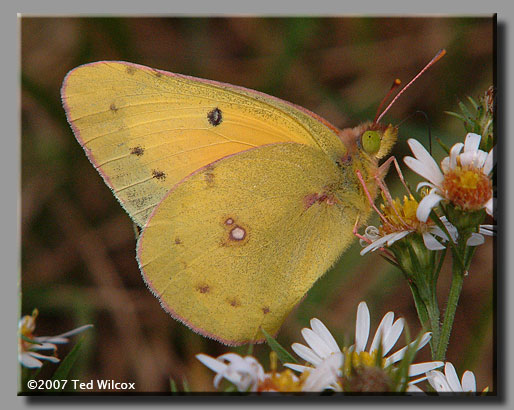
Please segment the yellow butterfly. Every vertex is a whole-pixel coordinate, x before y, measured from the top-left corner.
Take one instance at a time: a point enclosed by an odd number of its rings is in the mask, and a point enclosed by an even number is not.
[[[232,85],[180,75],[125,62],[102,61],[81,66],[66,74],[61,93],[68,121],[90,160],[133,220],[142,230],[137,242],[137,259],[145,282],[167,312],[200,334],[231,345],[263,341],[262,329],[274,335],[288,314],[320,276],[332,266],[352,240],[352,230],[357,219],[364,222],[372,210],[359,179],[360,174],[372,199],[377,191],[378,160],[388,153],[398,135],[396,127],[372,122],[341,130],[306,109],[265,94]]]

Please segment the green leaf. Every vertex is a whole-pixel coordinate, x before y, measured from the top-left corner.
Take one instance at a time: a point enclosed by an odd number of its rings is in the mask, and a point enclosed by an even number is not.
[[[253,351],[254,345],[250,343],[248,346],[247,352],[246,354],[247,356],[251,356],[253,353]]]
[[[467,97],[468,99],[474,108],[475,110],[479,110],[479,106],[478,104],[472,97],[468,96]]]
[[[298,363],[298,361],[270,335],[263,329],[261,330],[265,337],[270,348],[276,353],[279,360],[283,363]]]
[[[445,111],[443,112],[454,117],[458,118],[460,120],[465,122],[467,120],[463,115],[453,112],[449,111]]]
[[[170,377],[170,389],[172,393],[177,393],[178,391],[177,385],[176,384],[174,380]]]
[[[187,393],[191,392],[191,390],[186,378],[184,376],[183,381],[183,388],[184,392],[189,392]]]
[[[70,352],[61,362],[61,363],[55,372],[51,380],[62,380],[67,378],[77,359],[84,338],[81,338],[76,344]]]
[[[472,118],[472,114],[469,111],[467,107],[464,103],[460,102],[458,103],[459,107],[464,115],[468,118],[470,119]]]
[[[449,156],[450,153],[450,148],[445,144],[444,143],[440,138],[436,137],[436,141],[441,147]]]

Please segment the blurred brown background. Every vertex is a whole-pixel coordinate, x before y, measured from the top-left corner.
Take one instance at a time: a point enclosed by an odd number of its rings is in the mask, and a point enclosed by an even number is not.
[[[53,335],[90,322],[96,326],[87,332],[82,353],[71,375],[82,380],[101,379],[136,382],[137,391],[168,392],[171,377],[181,386],[184,378],[193,390],[212,390],[213,373],[198,362],[193,355],[202,352],[215,356],[232,350],[245,355],[248,347],[230,348],[197,335],[167,315],[144,285],[135,260],[135,241],[132,223],[85,156],[67,124],[58,93],[65,74],[77,65],[99,60],[125,60],[156,68],[230,83],[266,92],[310,109],[339,127],[348,127],[373,118],[378,105],[395,77],[408,81],[442,47],[449,54],[426,73],[393,107],[384,120],[396,124],[419,108],[430,117],[432,134],[450,145],[466,135],[461,123],[443,111],[458,111],[457,103],[468,96],[479,97],[493,81],[493,18],[31,18],[21,18],[22,208],[22,233],[21,314],[29,314],[35,306],[40,310],[36,335]],[[364,299],[371,309],[372,333],[385,313],[390,310],[406,318],[412,336],[420,330],[410,292],[402,276],[377,255],[360,257],[357,241],[334,268],[321,278],[284,324],[277,338],[284,347],[302,341],[300,331],[313,316],[322,320],[340,342],[353,340],[357,304]],[[447,356],[460,373],[469,368],[475,372],[478,387],[493,386],[493,297],[492,242],[489,238],[479,249],[465,283]],[[400,159],[408,153],[406,139],[412,137],[428,146],[426,121],[419,115],[409,119],[400,127],[400,139],[392,153]],[[441,300],[445,300],[449,286],[450,270],[440,273]],[[258,344],[253,353],[268,367],[269,347]],[[49,377],[56,367],[46,365],[39,377]],[[415,360],[430,360],[428,347]],[[419,180],[403,167],[413,186]],[[434,155],[441,160],[442,150],[434,144]],[[60,358],[70,350],[68,346],[59,349]]]

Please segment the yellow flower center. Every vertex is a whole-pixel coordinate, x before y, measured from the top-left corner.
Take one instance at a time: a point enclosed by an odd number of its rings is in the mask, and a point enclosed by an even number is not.
[[[385,358],[379,358],[377,349],[370,353],[365,351],[359,352],[350,352],[346,349],[342,349],[345,356],[343,371],[345,375],[349,375],[352,373],[352,369],[367,367],[377,367],[378,362],[380,368],[385,368]]]
[[[392,204],[381,204],[381,209],[388,223],[382,223],[381,230],[383,234],[388,234],[405,230],[410,230],[425,231],[427,227],[428,223],[423,223],[418,220],[416,216],[416,212],[419,204],[412,195],[404,196],[403,203],[397,198],[392,201]]]
[[[492,196],[492,180],[480,170],[474,167],[456,167],[445,174],[442,188],[445,195],[452,203],[464,210],[474,211],[483,208],[485,204]]]
[[[267,391],[286,392],[300,392],[302,388],[304,382],[308,376],[309,372],[303,372],[298,379],[289,368],[284,371],[279,373],[277,372],[273,372],[261,382],[259,384],[256,391],[263,392]]]

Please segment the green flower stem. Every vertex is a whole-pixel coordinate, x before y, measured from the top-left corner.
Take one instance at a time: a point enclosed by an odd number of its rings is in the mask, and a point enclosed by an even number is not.
[[[454,265],[454,271],[445,313],[436,355],[433,360],[439,360],[444,361],[451,331],[453,324],[458,302],[462,288],[463,283],[464,273],[461,269],[455,269]]]
[[[431,340],[431,344],[432,356],[433,360],[436,360],[436,350],[439,345],[440,341],[440,324],[439,322],[440,318],[440,314],[436,296],[435,293],[432,293],[432,300],[427,308],[430,319],[431,329],[432,335]]]
[[[410,282],[409,283],[415,304],[416,309],[422,326],[425,326],[428,321],[429,321],[429,317],[425,304],[420,296],[418,291],[414,283]]]
[[[458,247],[452,248],[453,264],[453,273],[452,280],[442,327],[436,356],[433,360],[442,360],[444,361],[458,303],[463,284],[464,277],[469,268],[470,263],[475,250],[473,247],[467,247],[466,243],[471,234],[463,232],[460,236]]]

